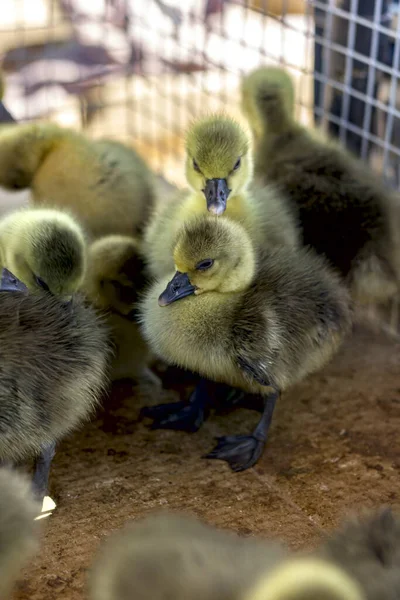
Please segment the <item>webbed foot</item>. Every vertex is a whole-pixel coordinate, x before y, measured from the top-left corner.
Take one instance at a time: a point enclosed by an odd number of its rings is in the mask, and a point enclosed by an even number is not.
[[[152,429],[167,429],[191,432],[196,432],[200,428],[204,421],[204,409],[195,405],[180,400],[179,402],[163,404],[151,407],[144,407],[141,412],[141,416],[153,419],[153,424],[149,427]]]
[[[192,433],[198,431],[204,421],[208,416],[209,411],[207,407],[209,403],[208,387],[209,383],[202,379],[197,386],[191,396],[188,402],[182,401],[164,404],[151,407],[144,407],[141,412],[141,416],[148,417],[154,420],[151,429],[168,429],[184,431]]]
[[[203,458],[225,460],[233,471],[237,472],[245,470],[255,465],[259,459],[263,451],[267,438],[276,402],[280,392],[275,388],[264,400],[264,407],[262,416],[257,426],[251,435],[224,436],[217,438],[218,442],[217,446],[208,454]]]
[[[214,449],[202,458],[225,460],[234,472],[243,471],[255,465],[259,459],[263,451],[265,444],[265,440],[258,440],[252,435],[239,435],[235,436],[223,436],[217,438],[218,443]]]

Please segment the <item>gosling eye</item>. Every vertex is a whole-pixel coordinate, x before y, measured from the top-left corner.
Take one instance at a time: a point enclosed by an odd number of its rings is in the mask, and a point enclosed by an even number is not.
[[[240,167],[241,163],[241,157],[239,157],[236,162],[233,168],[234,172],[235,171]]]
[[[212,259],[206,259],[201,261],[196,265],[195,269],[201,271],[205,271],[209,269],[213,266],[214,262],[214,260]]]
[[[48,286],[40,277],[36,276],[34,276],[36,282],[39,287],[45,291],[49,292],[50,290]]]
[[[193,166],[194,170],[200,173],[201,172],[199,167],[195,159],[193,159]]]

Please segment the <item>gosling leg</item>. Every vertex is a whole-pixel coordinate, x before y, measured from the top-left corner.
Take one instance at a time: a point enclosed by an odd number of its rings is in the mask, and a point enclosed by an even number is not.
[[[47,493],[48,489],[49,476],[51,464],[55,454],[55,442],[42,447],[41,453],[40,453],[35,462],[35,470],[33,478],[33,485],[35,494],[40,502],[43,500]]]
[[[253,394],[247,394],[242,390],[238,388],[233,388],[225,384],[215,384],[217,387],[216,403],[215,410],[216,414],[225,414],[237,409],[243,408],[263,413],[264,410],[265,400],[262,396]]]
[[[218,442],[215,448],[202,458],[225,460],[229,465],[233,471],[237,472],[245,470],[255,465],[259,459],[263,451],[268,436],[268,432],[271,424],[276,402],[280,394],[279,390],[275,390],[265,398],[264,410],[261,418],[257,426],[251,435],[223,436],[217,438]]]
[[[189,402],[181,401],[173,403],[169,403],[148,407],[143,407],[139,416],[154,419],[150,429],[168,429],[192,432],[196,432],[201,426],[208,416],[210,400],[209,389],[210,382],[205,379],[201,379],[190,397]]]

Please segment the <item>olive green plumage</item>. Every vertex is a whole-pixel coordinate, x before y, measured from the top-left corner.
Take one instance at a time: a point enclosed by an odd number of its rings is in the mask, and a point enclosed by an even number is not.
[[[172,275],[154,284],[145,295],[141,306],[144,334],[155,353],[168,362],[197,372],[210,379],[241,387],[251,393],[263,392],[262,380],[284,389],[325,363],[341,342],[350,325],[349,299],[337,276],[328,268],[324,260],[307,249],[280,248],[256,255],[250,238],[239,224],[230,220],[204,216],[191,221],[180,230],[175,244],[174,259],[177,270],[188,275],[189,281],[196,289],[195,293],[165,307],[159,306],[158,299]],[[215,262],[207,271],[195,267],[207,258]],[[239,365],[244,362],[256,372],[256,377],[251,376]]]
[[[345,571],[331,563],[314,557],[296,558],[286,561],[260,579],[256,583],[244,597],[242,600],[366,600],[361,588],[357,582],[347,575]]]
[[[278,542],[254,537],[241,537],[232,532],[219,529],[186,515],[165,512],[153,514],[137,522],[128,524],[105,541],[95,559],[89,581],[90,600],[140,600],[173,598],[177,600],[359,600],[365,600],[358,583],[334,564],[314,556],[296,557]]]
[[[147,165],[134,150],[116,141],[103,139],[91,140],[82,134],[50,123],[35,123],[6,126],[0,132],[0,185],[8,189],[31,188],[34,206],[40,206],[67,209],[78,219],[92,238],[110,234],[133,235],[141,231],[150,213],[155,197],[153,176]]]
[[[221,114],[216,114],[195,121],[187,132],[185,145],[186,153],[185,167],[187,180],[194,192],[202,192],[208,179],[226,179],[228,187],[233,195],[246,189],[249,179],[252,175],[252,164],[249,138],[239,124],[231,117]]]
[[[28,287],[33,291],[40,289],[48,290],[55,295],[67,297],[76,292],[82,283],[86,267],[86,243],[83,231],[78,223],[69,215],[61,211],[49,209],[21,209],[5,216],[0,222],[0,264],[9,270]]]
[[[188,221],[177,234],[173,256],[177,271],[155,283],[144,295],[140,309],[144,336],[154,353],[167,362],[200,374],[204,378],[243,390],[246,394],[258,394],[264,397],[264,412],[259,424],[251,436],[229,436],[221,438],[216,448],[206,457],[226,460],[234,471],[244,470],[254,465],[260,457],[266,441],[276,400],[279,393],[321,367],[331,358],[342,342],[351,325],[350,297],[338,277],[329,267],[324,259],[308,249],[284,246],[256,251],[249,236],[241,225],[229,219],[206,215]],[[204,418],[208,393],[198,388],[187,407],[170,405],[144,408],[142,414],[154,419],[153,426],[196,431]]]
[[[40,458],[43,452],[47,456],[37,464],[36,476],[38,471],[47,478],[55,443],[92,416],[109,381],[107,377],[111,353],[108,330],[93,308],[85,305],[79,296],[74,296],[71,302],[66,303],[48,293],[32,294],[22,291],[5,291],[0,290],[0,357],[2,366],[0,376],[0,461],[15,463],[35,456]],[[44,479],[40,484],[40,493],[44,495],[47,483]]]
[[[255,140],[255,174],[261,182],[276,184],[291,202],[294,213],[299,219],[303,243],[314,247],[318,253],[325,255],[331,263],[347,280],[355,300],[361,303],[383,302],[397,293],[400,270],[399,216],[400,212],[399,201],[391,192],[387,191],[368,166],[355,158],[337,143],[307,129],[294,120],[294,92],[292,80],[284,70],[274,67],[263,67],[244,77],[242,84],[242,106],[252,128]]]
[[[195,122],[187,133],[186,144],[186,176],[190,191],[181,191],[166,202],[161,198],[150,220],[144,236],[143,251],[151,275],[158,278],[167,274],[174,268],[173,259],[173,247],[175,236],[182,225],[194,217],[215,212],[223,218],[228,217],[242,224],[250,234],[255,244],[265,246],[273,246],[283,244],[294,246],[298,244],[297,222],[285,200],[274,186],[267,186],[256,191],[249,191],[253,170],[249,141],[239,124],[225,115],[217,114]],[[219,193],[224,197],[224,201],[214,195],[215,190],[211,189],[208,195],[207,184],[220,186]]]
[[[150,353],[147,345],[144,341],[135,318],[134,307],[141,292],[147,283],[143,261],[140,251],[140,242],[132,236],[110,235],[96,240],[88,248],[88,266],[85,279],[82,286],[82,291],[92,304],[102,312],[106,318],[115,344],[115,352],[112,365],[111,378],[115,380],[124,378],[139,379],[144,372],[150,360]]]
[[[255,578],[272,568],[286,556],[284,548],[277,543],[269,543],[249,538],[244,539],[231,532],[218,530],[190,517],[165,513],[152,515],[143,520],[130,524],[106,540],[95,561],[90,580],[90,600],[127,600],[133,597],[137,600],[173,598],[177,600],[239,600]]]

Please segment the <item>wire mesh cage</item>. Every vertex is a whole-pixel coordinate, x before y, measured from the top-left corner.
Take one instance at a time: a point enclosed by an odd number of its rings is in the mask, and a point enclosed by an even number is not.
[[[83,128],[95,137],[105,135],[132,142],[155,169],[177,184],[183,183],[182,154],[183,135],[189,120],[205,112],[224,109],[241,120],[239,90],[241,75],[262,64],[283,64],[291,72],[296,82],[298,118],[305,124],[317,123],[331,134],[337,136],[354,152],[372,164],[392,185],[399,185],[400,95],[397,84],[400,58],[400,26],[397,3],[384,0],[188,0],[184,3],[177,0],[2,0],[0,19],[0,51],[7,80],[5,104],[17,120],[50,119],[63,125]]]

